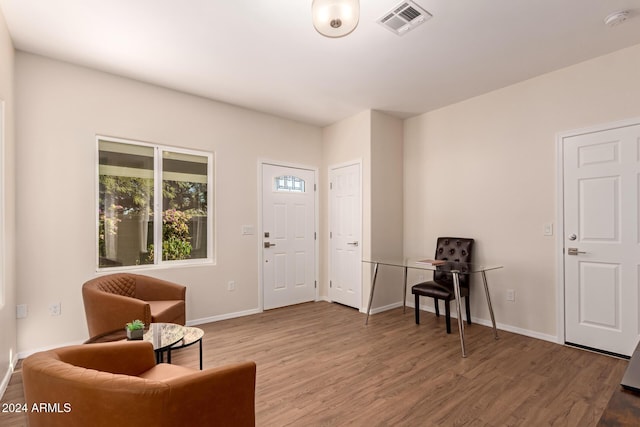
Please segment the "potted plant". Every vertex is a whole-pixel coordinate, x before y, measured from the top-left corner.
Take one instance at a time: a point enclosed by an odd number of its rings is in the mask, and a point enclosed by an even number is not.
[[[125,324],[125,328],[127,332],[127,338],[130,340],[141,340],[143,337],[145,324],[141,320],[137,319]]]

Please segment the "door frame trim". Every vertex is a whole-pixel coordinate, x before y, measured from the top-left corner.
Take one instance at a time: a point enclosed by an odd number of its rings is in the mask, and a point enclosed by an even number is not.
[[[256,241],[258,269],[258,311],[263,313],[264,309],[263,276],[263,240],[264,232],[262,219],[263,217],[263,200],[262,196],[263,186],[263,166],[268,165],[312,171],[314,174],[315,187],[314,196],[314,231],[316,235],[314,242],[314,249],[315,253],[314,262],[315,266],[314,270],[315,292],[315,301],[319,301],[319,238],[318,234],[319,224],[319,196],[318,167],[302,164],[258,158],[257,167],[257,205],[258,209],[257,228],[259,231]]]
[[[555,235],[556,243],[556,329],[557,342],[564,345],[566,334],[565,309],[565,292],[564,237],[565,233],[564,222],[564,140],[568,138],[593,133],[638,125],[640,125],[640,117],[628,119],[580,128],[572,130],[560,132],[556,134],[556,185],[557,190],[556,211],[556,218],[557,230]]]
[[[327,200],[327,237],[328,241],[327,248],[327,301],[333,302],[330,295],[330,288],[329,283],[332,278],[331,275],[333,265],[331,253],[332,249],[332,242],[329,236],[331,229],[332,198],[330,193],[331,177],[331,171],[335,169],[349,166],[358,165],[359,167],[360,217],[360,241],[361,255],[364,251],[363,214],[363,158],[357,158],[349,161],[334,164],[327,166],[327,187],[328,191]],[[361,270],[360,279],[360,305],[359,312],[366,313],[366,306],[363,294],[363,275]]]

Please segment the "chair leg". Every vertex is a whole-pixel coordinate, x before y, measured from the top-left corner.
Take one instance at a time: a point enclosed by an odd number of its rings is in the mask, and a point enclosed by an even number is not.
[[[471,324],[470,305],[469,296],[466,296],[465,299],[466,314],[467,320],[467,324]]]
[[[434,298],[434,301],[435,313],[438,318],[440,316],[439,309],[439,300],[436,298]]]
[[[447,334],[451,334],[451,325],[450,306],[450,300],[444,300],[445,302],[445,312],[446,328]]]
[[[419,296],[418,294],[414,294],[415,300],[415,320],[416,324],[420,324],[419,302]]]

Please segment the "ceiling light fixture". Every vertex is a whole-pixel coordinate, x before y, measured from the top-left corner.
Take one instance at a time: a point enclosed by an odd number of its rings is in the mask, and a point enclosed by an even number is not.
[[[321,35],[332,38],[337,38],[345,36],[354,31],[358,24],[359,20],[359,0],[312,0],[312,14],[313,24],[315,28]]]
[[[628,19],[629,17],[629,12],[625,10],[626,11],[621,11],[615,12],[607,16],[604,21],[607,26],[612,27],[619,25]]]

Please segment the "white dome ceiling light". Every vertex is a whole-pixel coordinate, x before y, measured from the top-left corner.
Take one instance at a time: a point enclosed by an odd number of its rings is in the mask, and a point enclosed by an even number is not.
[[[332,38],[337,38],[345,36],[354,31],[358,24],[360,11],[359,0],[312,0],[312,14],[313,24],[316,30],[324,36]]]
[[[628,19],[629,17],[629,12],[625,10],[626,11],[620,11],[612,13],[605,18],[604,21],[607,26],[612,27],[616,26],[622,23]]]

